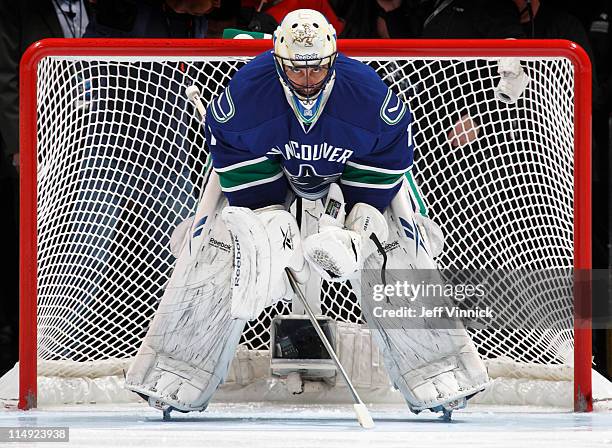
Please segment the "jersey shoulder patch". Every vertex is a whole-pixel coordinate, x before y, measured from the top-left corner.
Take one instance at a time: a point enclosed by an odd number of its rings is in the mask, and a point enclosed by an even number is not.
[[[380,109],[380,116],[383,121],[387,124],[391,126],[395,125],[401,121],[405,114],[407,110],[406,104],[389,89],[388,89],[387,93],[383,102]]]
[[[405,103],[399,99],[380,77],[373,68],[360,61],[340,55],[336,67],[337,81],[331,96],[335,96],[333,106],[330,110],[330,114],[351,124],[376,134],[382,131],[384,127],[397,125],[406,115],[407,107]]]
[[[219,123],[224,123],[228,121],[235,115],[236,109],[231,94],[231,90],[229,85],[220,95],[212,100],[209,108],[210,112],[215,120]]]
[[[258,56],[235,73],[229,84],[221,94],[211,100],[209,107],[209,111],[216,123],[221,125],[225,131],[238,132],[255,128],[277,117],[286,113],[289,108],[287,103],[279,80],[271,53],[267,52]]]

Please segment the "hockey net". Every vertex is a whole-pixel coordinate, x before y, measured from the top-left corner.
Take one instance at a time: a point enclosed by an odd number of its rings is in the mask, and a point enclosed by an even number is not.
[[[145,333],[173,267],[168,238],[176,225],[193,214],[206,172],[207,152],[200,121],[183,93],[189,85],[199,85],[205,104],[218,95],[240,67],[270,44],[264,42],[72,41],[54,40],[31,50],[22,66],[22,172],[25,177],[22,194],[22,301],[21,408],[36,405],[36,378],[70,379],[122,375]],[[478,45],[459,41],[375,42],[342,43],[346,53],[374,67],[382,79],[409,105],[415,119],[413,134],[417,153],[414,172],[432,215],[446,234],[446,248],[437,261],[443,269],[512,269],[589,268],[589,177],[588,106],[588,71],[583,56],[568,44],[539,41]],[[590,344],[582,346],[578,367],[573,358],[580,331],[574,329],[573,287],[552,290],[536,281],[529,300],[498,300],[494,302],[522,322],[509,328],[470,330],[480,353],[495,366],[511,366],[503,375],[521,377],[526,374],[540,380],[570,382],[579,368],[590,372]],[[323,313],[340,322],[363,323],[357,301],[349,285],[323,284],[315,296]],[[493,90],[499,80],[498,58],[518,57],[531,80],[520,100],[510,105],[494,100]],[[270,324],[274,315],[291,313],[293,304],[281,301],[245,327],[240,352],[266,353],[270,346]],[[480,126],[477,140],[456,148],[449,143],[448,133],[458,118],[468,113]],[[536,323],[543,319],[555,322],[548,331],[538,331]],[[587,397],[591,386],[581,378]],[[69,396],[59,392],[59,401]]]

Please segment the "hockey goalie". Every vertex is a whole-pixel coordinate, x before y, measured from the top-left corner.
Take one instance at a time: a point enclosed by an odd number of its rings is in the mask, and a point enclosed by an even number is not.
[[[378,273],[388,270],[435,269],[434,257],[442,250],[443,238],[440,229],[429,219],[412,177],[413,149],[410,110],[370,68],[337,52],[335,30],[319,12],[303,9],[289,13],[273,35],[274,50],[261,54],[237,72],[225,90],[207,106],[205,132],[213,163],[195,217],[176,228],[171,241],[177,262],[154,318],[126,378],[126,387],[146,398],[153,407],[183,411],[204,411],[227,373],[246,322],[256,318],[265,307],[293,295],[284,268],[290,268],[299,284],[307,281],[312,270],[331,282],[351,280],[354,285],[382,281]],[[465,406],[467,399],[485,388],[489,380],[486,369],[464,327],[443,329],[424,327],[408,329],[383,324],[364,303],[361,308],[383,355],[390,379],[414,413],[429,409],[440,413]],[[287,210],[295,196],[326,203],[317,232],[302,239],[295,217]],[[400,249],[385,249],[386,240],[399,241]]]

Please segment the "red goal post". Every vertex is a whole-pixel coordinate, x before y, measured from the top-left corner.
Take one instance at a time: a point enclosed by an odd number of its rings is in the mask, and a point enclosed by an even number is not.
[[[20,387],[19,408],[26,409],[37,407],[37,363],[38,243],[37,239],[38,183],[37,178],[38,140],[38,119],[42,110],[36,99],[40,97],[39,64],[44,58],[55,57],[78,58],[115,57],[119,60],[144,57],[185,59],[207,57],[252,57],[270,48],[270,41],[260,40],[228,41],[224,40],[88,39],[48,39],[33,44],[23,56],[20,71],[20,124],[21,146],[20,156],[21,192],[20,229]],[[339,42],[339,50],[350,57],[411,58],[457,58],[468,57],[489,58],[512,57],[539,58],[565,58],[573,67],[573,137],[573,168],[574,172],[573,195],[573,268],[579,271],[591,270],[591,64],[585,52],[573,42],[546,40],[353,40]],[[575,288],[574,305],[574,410],[579,411],[592,411],[591,384],[591,363],[590,286],[586,282]]]

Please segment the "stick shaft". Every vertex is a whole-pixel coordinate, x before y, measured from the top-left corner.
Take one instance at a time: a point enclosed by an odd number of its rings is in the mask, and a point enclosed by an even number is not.
[[[336,354],[333,348],[324,333],[298,284],[292,272],[286,266],[285,270],[292,288],[300,300],[324,346],[333,360],[344,379],[354,399],[357,404],[363,404],[363,403]]]
[[[206,116],[206,112],[203,104],[199,96],[199,95],[194,98],[194,102],[198,111],[199,112],[202,119],[204,120]]]

